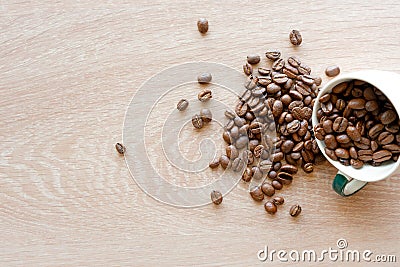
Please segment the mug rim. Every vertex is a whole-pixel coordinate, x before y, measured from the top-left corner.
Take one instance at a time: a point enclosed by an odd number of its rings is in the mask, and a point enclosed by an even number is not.
[[[400,158],[395,162],[384,164],[380,166],[371,167],[375,168],[379,168],[391,166],[389,169],[384,172],[379,176],[375,177],[371,177],[365,176],[365,171],[364,166],[360,169],[356,169],[350,166],[346,166],[342,165],[339,161],[335,161],[326,155],[324,147],[326,147],[325,143],[315,138],[318,146],[321,152],[328,161],[339,171],[348,176],[364,182],[372,182],[382,180],[390,176],[397,170],[400,165]],[[378,72],[392,75],[393,74],[398,75],[400,80],[400,76],[396,73],[389,72],[376,70],[365,70],[363,71],[358,71],[340,75],[331,80],[322,87],[316,98],[313,107],[312,118],[313,132],[314,130],[314,126],[319,123],[317,117],[317,110],[320,106],[320,102],[319,100],[321,96],[331,90],[335,86],[341,83],[352,80],[361,80],[369,83],[378,88],[380,87],[364,78],[358,77],[361,76],[371,74]],[[393,105],[397,113],[400,114],[400,110]],[[349,168],[352,168],[352,175],[348,174]],[[354,175],[355,172],[358,175]]]

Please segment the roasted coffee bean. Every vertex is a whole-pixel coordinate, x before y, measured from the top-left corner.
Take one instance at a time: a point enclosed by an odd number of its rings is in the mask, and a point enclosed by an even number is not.
[[[231,159],[232,160],[238,157],[239,155],[238,149],[234,146],[232,145],[230,145],[226,147],[226,153],[227,157]]]
[[[260,56],[258,55],[248,55],[247,58],[247,62],[250,64],[258,64],[260,61]]]
[[[229,110],[226,110],[224,113],[225,117],[229,119],[234,119],[236,116],[237,115],[233,112]]]
[[[259,74],[263,76],[269,76],[271,74],[271,70],[266,68],[260,67],[258,69]]]
[[[393,110],[387,110],[380,115],[380,119],[381,123],[387,125],[391,123],[396,120],[397,116],[396,112]]]
[[[277,211],[277,207],[275,203],[271,201],[267,201],[264,205],[264,207],[267,213],[271,214],[275,214]]]
[[[337,117],[334,122],[332,127],[334,131],[340,133],[346,131],[348,124],[348,120],[346,118],[342,117]]]
[[[348,159],[350,156],[348,150],[347,150],[343,148],[338,148],[336,149],[335,150],[335,155],[339,158]]]
[[[358,150],[358,159],[364,161],[364,162],[367,161],[371,161],[372,159],[373,152],[374,151],[366,149],[368,150]]]
[[[378,163],[386,161],[392,158],[392,153],[390,151],[386,150],[380,150],[373,153],[372,158],[373,161]]]
[[[243,69],[244,73],[248,76],[252,74],[253,70],[252,66],[248,63],[247,63],[243,65]]]
[[[314,167],[313,163],[306,163],[303,167],[304,172],[309,173],[313,172],[314,168]]]
[[[348,159],[339,158],[339,161],[342,165],[346,166],[350,166],[350,160]]]
[[[234,120],[235,125],[239,127],[240,128],[246,124],[246,120],[243,118],[239,117],[235,117]]]
[[[256,158],[260,158],[261,155],[264,149],[264,146],[263,145],[259,145],[255,147],[254,150],[254,155]]]
[[[246,136],[240,136],[236,141],[236,146],[238,149],[242,149],[242,148],[246,147],[249,141],[249,138]]]
[[[280,205],[284,204],[284,198],[280,196],[277,196],[273,198],[272,202],[276,205]]]
[[[345,100],[341,99],[338,99],[336,102],[335,106],[338,111],[342,111],[346,108],[346,104]]]
[[[203,73],[201,74],[197,77],[198,83],[202,84],[206,84],[211,82],[212,78],[212,75],[209,73]]]
[[[296,204],[291,207],[289,212],[290,216],[295,217],[296,217],[301,213],[302,209],[300,205]]]
[[[369,137],[372,139],[373,139],[377,138],[380,133],[381,133],[384,128],[384,125],[382,124],[377,124],[375,125],[371,128],[370,129],[368,132]]]
[[[321,108],[324,113],[329,115],[330,114],[332,113],[333,109],[333,104],[329,101],[325,103],[321,103]]]
[[[269,171],[267,175],[269,177],[267,178],[274,179],[277,177],[277,172],[273,170]]]
[[[272,163],[271,162],[269,159],[264,160],[260,161],[258,165],[260,169],[262,172],[266,172],[270,170],[271,168]]]
[[[325,120],[322,124],[323,128],[325,133],[328,134],[333,132],[333,122],[330,120]]]
[[[213,159],[209,164],[209,167],[213,169],[218,167],[220,163],[219,162],[219,158],[217,158]]]
[[[287,82],[288,80],[288,78],[286,74],[282,74],[281,73],[274,75],[272,78],[273,81],[278,84],[283,84]]]
[[[192,123],[195,128],[200,129],[203,127],[203,121],[201,117],[199,117],[201,116],[197,114],[193,116],[192,119]]]
[[[355,159],[351,158],[353,159],[350,159],[350,163],[352,167],[356,169],[360,169],[363,165],[363,162],[361,160]]]
[[[279,100],[275,100],[272,109],[273,116],[276,118],[280,118],[278,117],[282,114],[283,108],[283,103]]]
[[[252,165],[254,162],[254,157],[253,153],[249,150],[244,150],[242,153],[242,158],[244,161],[246,165]]]
[[[304,143],[303,141],[299,141],[299,142],[295,144],[292,150],[294,152],[300,152],[304,147]]]
[[[293,178],[292,174],[291,174],[284,172],[279,172],[276,178],[281,184],[286,185],[290,184],[292,182]]]
[[[188,107],[189,103],[186,99],[182,99],[178,102],[177,107],[177,109],[180,111],[182,111],[186,109]]]
[[[239,102],[236,106],[235,108],[235,112],[238,116],[243,117],[241,116],[245,116],[246,112],[247,113],[249,109],[248,104],[243,102]]]
[[[232,163],[232,170],[236,172],[238,172],[242,170],[245,165],[243,160],[242,159],[238,157],[237,159],[236,157]]]
[[[297,173],[298,171],[298,167],[294,166],[295,165],[286,164],[284,165],[280,168],[280,171],[285,172],[290,174],[294,174],[293,175]]]
[[[355,146],[360,149],[366,149],[370,148],[370,140],[368,138],[362,137],[361,136],[361,140],[357,142],[354,142]]]
[[[271,183],[265,182],[264,182],[261,187],[262,192],[266,195],[270,197],[274,195],[275,193],[275,188],[273,187]]]
[[[361,134],[357,129],[356,127],[352,126],[348,126],[346,130],[347,135],[354,141],[360,141],[361,139]]]
[[[274,61],[280,58],[281,54],[281,52],[277,50],[268,50],[265,54],[267,58]]]
[[[253,172],[251,168],[249,167],[247,167],[244,172],[242,176],[242,180],[245,182],[249,182],[252,178]]]
[[[271,184],[275,189],[276,190],[280,190],[284,187],[283,186],[279,181],[275,180],[273,180],[271,183]],[[275,178],[271,178],[273,179]]]
[[[351,158],[356,159],[358,158],[357,151],[354,147],[350,147],[349,150],[349,154]]]
[[[333,66],[329,66],[325,69],[325,73],[328,77],[332,77],[337,76],[340,72],[340,68],[338,66],[334,65]]]
[[[226,155],[222,155],[219,159],[219,162],[222,168],[225,169],[229,166],[230,160]]]
[[[232,127],[230,131],[230,135],[232,139],[233,138],[234,140],[238,138],[240,134],[239,133],[239,129],[236,125]]]
[[[330,148],[325,147],[324,150],[327,156],[332,159],[332,160],[337,161],[338,159],[334,151],[335,150],[328,149]]]
[[[292,134],[293,133],[297,132],[300,128],[300,126],[301,126],[299,121],[298,120],[294,120],[287,125],[287,129],[288,133]]]
[[[313,162],[314,160],[314,153],[311,151],[306,150],[302,150],[301,153],[302,158],[304,162],[309,163]]]
[[[208,100],[212,98],[212,94],[211,90],[207,89],[205,89],[201,91],[198,95],[198,99],[202,102],[208,101]]]
[[[299,152],[292,152],[290,155],[290,156],[293,160],[297,160],[300,159],[301,155],[301,153]]]
[[[255,186],[250,189],[250,194],[252,198],[256,201],[262,201],[264,199],[264,195],[263,191],[262,191],[260,186]]]
[[[286,141],[282,142],[281,149],[282,152],[286,154],[290,152],[293,148],[294,146],[294,142],[291,140],[284,140]]]
[[[198,31],[203,34],[205,34],[208,30],[209,27],[208,20],[204,18],[200,18],[197,22]]]
[[[126,151],[126,147],[122,144],[120,143],[116,143],[115,147],[118,153],[122,155],[125,154]]]
[[[386,145],[393,142],[395,138],[394,135],[388,132],[383,132],[379,134],[377,141],[379,145]]]
[[[222,203],[223,197],[221,193],[219,191],[213,190],[211,193],[211,198],[212,202],[216,205],[220,205]]]
[[[261,170],[258,166],[254,166],[252,167],[253,175],[253,179],[258,180],[262,178],[263,174]]]
[[[272,95],[275,94],[281,90],[281,87],[278,85],[274,83],[270,83],[266,88],[267,89],[267,93]]]
[[[314,129],[314,134],[317,139],[323,141],[325,137],[326,134],[323,128],[322,127],[318,127]]]
[[[341,135],[336,136],[336,139],[338,143],[340,143],[343,147],[343,144],[346,144],[350,142],[351,140],[348,135],[344,134],[339,134]]]
[[[378,109],[379,109],[379,105],[377,101],[373,100],[369,100],[371,101],[366,102],[365,107],[366,111],[372,112]]]
[[[280,162],[275,162],[272,167],[274,169],[272,170],[279,171],[281,169],[282,163]]]
[[[206,108],[204,108],[200,110],[200,116],[204,123],[208,123],[212,121],[212,114],[210,110]]]
[[[271,69],[272,67],[272,70],[276,71],[280,71],[284,66],[285,65],[285,61],[282,59],[280,58],[276,60],[273,63]]]
[[[272,156],[272,161],[275,162],[282,161],[284,156],[282,152],[275,152],[277,153],[273,153]]]
[[[353,88],[352,92],[351,93],[353,97],[358,98],[363,96],[363,90],[359,88]]]
[[[353,98],[355,99],[351,99],[348,103],[349,104],[347,104],[349,108],[358,110],[366,108],[365,107],[366,102],[365,99],[359,98]]]
[[[383,145],[382,147],[383,149],[391,151],[393,153],[400,153],[400,145],[396,144],[389,144],[387,145]]]
[[[297,30],[292,30],[289,35],[290,43],[291,41],[292,45],[299,46],[302,42],[302,37],[299,31]]]

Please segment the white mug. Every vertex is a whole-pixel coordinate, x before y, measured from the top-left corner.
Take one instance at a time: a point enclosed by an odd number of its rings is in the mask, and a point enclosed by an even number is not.
[[[364,187],[367,183],[382,180],[392,175],[400,165],[400,159],[395,162],[391,161],[375,167],[365,163],[362,168],[356,169],[351,166],[344,166],[339,162],[333,160],[327,156],[324,149],[326,144],[322,141],[316,139],[318,145],[322,153],[332,165],[336,167],[338,171],[333,181],[332,188],[339,194],[343,196],[349,196],[355,193]],[[338,84],[352,80],[359,80],[367,82],[374,86],[384,93],[386,96],[392,103],[397,113],[400,114],[400,89],[398,88],[400,85],[400,75],[396,73],[384,71],[372,70],[364,70],[361,71],[340,75],[330,81],[322,88],[317,97],[313,107],[312,122],[313,126],[318,125],[317,111],[320,107],[319,99],[323,95],[330,92]]]

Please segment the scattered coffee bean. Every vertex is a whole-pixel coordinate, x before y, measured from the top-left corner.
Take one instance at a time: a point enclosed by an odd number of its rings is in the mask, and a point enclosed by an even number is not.
[[[202,102],[208,101],[208,100],[212,98],[212,94],[211,90],[207,89],[205,89],[201,91],[198,95],[198,99]]]
[[[186,109],[188,107],[189,103],[186,99],[182,99],[178,102],[177,107],[177,109],[180,111],[182,111]]]
[[[253,199],[257,201],[262,201],[264,199],[264,195],[263,191],[262,191],[260,186],[255,186],[250,189],[250,194]]]
[[[293,217],[296,217],[301,213],[302,209],[300,205],[296,204],[294,205],[290,208],[289,214]]]
[[[290,41],[293,45],[298,46],[302,43],[302,37],[299,31],[297,30],[292,30],[290,33],[289,37]]]
[[[273,201],[273,203],[277,205],[281,205],[284,204],[284,198],[280,196],[275,196],[277,197],[274,197],[272,201]]]
[[[334,65],[333,66],[329,66],[325,69],[325,73],[328,77],[332,77],[337,76],[340,72],[340,68],[338,66]]]
[[[267,213],[271,214],[275,214],[277,211],[277,207],[275,203],[271,201],[267,201],[264,205],[264,207]]]
[[[213,169],[217,168],[219,166],[220,162],[219,163],[219,158],[217,158],[213,159],[209,164],[209,167]]]
[[[275,188],[272,186],[273,185],[267,182],[264,182],[261,187],[262,192],[266,195],[270,197],[274,195],[275,193]]]
[[[313,163],[307,163],[303,166],[303,170],[307,173],[313,172],[314,168],[314,167]]]
[[[260,61],[260,56],[258,55],[251,55],[247,56],[247,62],[250,64],[255,65],[253,64],[258,64]]]
[[[243,65],[243,69],[244,73],[248,76],[252,74],[253,70],[252,66],[248,63],[244,64],[246,65]]]
[[[242,180],[245,182],[249,182],[252,178],[253,172],[251,168],[249,167],[247,167],[244,172],[242,176]]]
[[[197,114],[193,116],[192,119],[192,123],[195,128],[200,129],[203,127],[203,121],[201,117],[199,117],[201,116]]]
[[[206,108],[204,108],[200,110],[200,116],[204,123],[208,123],[212,121],[212,114],[210,110]]]
[[[206,84],[211,82],[212,78],[212,75],[209,73],[203,73],[201,74],[197,77],[198,83],[202,84]]]
[[[223,197],[221,193],[219,191],[213,190],[211,193],[211,198],[212,202],[216,205],[220,205],[222,203]]]
[[[230,161],[230,160],[226,155],[222,155],[219,160],[219,162],[222,168],[224,169],[228,168]]]
[[[283,186],[279,181],[275,180],[274,179],[271,183],[271,184],[276,190],[280,190],[284,187]]]
[[[276,179],[281,183],[284,185],[288,185],[288,184],[292,183],[293,177],[291,174],[283,172],[279,172]]]
[[[125,146],[124,145],[120,143],[116,143],[115,147],[118,153],[122,155],[125,154],[126,150]]]
[[[200,18],[197,22],[198,31],[203,34],[207,32],[209,27],[208,22],[208,20],[204,18]]]

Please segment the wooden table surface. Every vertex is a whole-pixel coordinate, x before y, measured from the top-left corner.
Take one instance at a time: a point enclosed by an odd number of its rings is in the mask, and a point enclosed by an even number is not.
[[[225,197],[222,206],[209,205],[197,208],[175,208],[159,202],[142,192],[130,174],[124,160],[115,151],[114,144],[122,139],[124,116],[131,99],[140,86],[150,77],[170,66],[191,61],[209,61],[222,63],[239,70],[248,54],[255,53],[262,55],[269,48],[279,48],[284,56],[297,55],[327,82],[323,72],[326,66],[338,63],[343,73],[363,69],[381,69],[400,73],[400,3],[396,1],[263,1],[107,1],[10,1],[0,1],[0,141],[0,266],[213,266],[217,265],[248,266],[261,264],[256,253],[266,245],[271,249],[300,250],[337,248],[336,242],[340,237],[347,240],[349,249],[372,250],[375,254],[393,254],[399,262],[400,236],[400,172],[386,180],[371,184],[351,198],[341,198],[330,189],[335,169],[327,163],[319,165],[310,176],[299,172],[292,185],[280,192],[287,202],[274,217],[266,214],[262,206],[250,199],[246,188],[242,183]],[[288,34],[294,27],[303,33],[303,45],[294,49],[288,41]],[[197,32],[196,22],[199,17],[208,17],[210,31],[204,37]],[[296,220],[287,215],[290,203],[302,204],[303,212]],[[154,153],[156,159],[163,160],[160,154]],[[325,260],[322,264],[340,264]],[[395,266],[392,262],[381,266]]]

